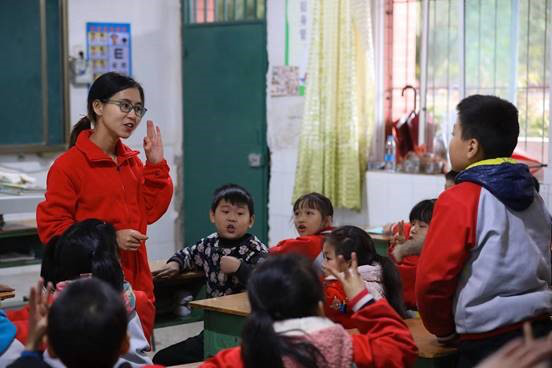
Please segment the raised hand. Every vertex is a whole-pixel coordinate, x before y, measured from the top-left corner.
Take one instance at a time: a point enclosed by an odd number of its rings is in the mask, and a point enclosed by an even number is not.
[[[342,285],[346,295],[350,300],[366,288],[365,284],[361,277],[360,273],[358,271],[358,265],[356,253],[354,251],[351,255],[351,266],[347,268],[347,263],[341,254],[337,258],[338,269],[330,266],[323,266],[323,270],[334,276]],[[338,268],[346,270],[343,273],[339,272]]]
[[[401,220],[398,224],[398,234],[395,234],[393,237],[393,242],[396,244],[401,244],[405,242],[406,241],[405,234],[404,225],[404,221]]]
[[[147,236],[134,229],[125,229],[116,231],[116,237],[119,248],[123,250],[133,251],[137,251],[141,244],[141,242],[147,240],[148,238]]]
[[[36,286],[31,287],[29,301],[28,338],[27,336],[26,350],[31,351],[37,351],[40,349],[40,345],[46,333],[47,326],[48,306],[48,292],[43,288],[44,284],[42,278],[38,281]],[[52,285],[48,285],[50,289]]]
[[[161,138],[160,128],[154,125],[153,121],[149,120],[147,122],[147,134],[144,138],[143,144],[146,157],[148,162],[155,164],[161,162],[164,158],[162,136]]]

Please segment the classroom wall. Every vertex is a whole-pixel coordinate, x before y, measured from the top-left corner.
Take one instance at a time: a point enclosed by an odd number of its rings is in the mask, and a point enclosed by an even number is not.
[[[142,152],[141,159],[145,160],[142,147],[142,141],[146,131],[146,120],[150,119],[160,126],[164,140],[164,152],[171,169],[171,175],[175,184],[179,182],[176,165],[181,161],[182,125],[181,45],[180,0],[165,0],[161,1],[149,0],[70,0],[68,12],[69,47],[70,53],[77,45],[86,46],[85,31],[86,22],[120,22],[131,23],[133,76],[144,86],[148,113],[131,138],[124,142],[132,148]],[[167,213],[156,223],[149,227],[148,251],[150,259],[166,259],[175,251],[175,223],[176,216],[174,199]],[[40,185],[45,186],[47,170],[58,154],[25,154],[23,155],[0,155],[0,167],[14,168],[30,174],[35,177]],[[70,114],[72,124],[76,123],[86,112],[87,87],[70,87]]]
[[[267,0],[267,46],[269,65],[267,75],[267,140],[271,155],[271,162],[269,192],[269,244],[272,245],[282,239],[297,236],[292,221],[292,197],[294,182],[301,122],[305,97],[300,96],[284,97],[274,97],[270,95],[271,72],[273,66],[284,65],[285,33],[285,2],[280,0]],[[335,224],[350,224],[362,226],[367,225],[368,216],[366,207],[360,212],[338,209],[333,219]],[[289,58],[298,64],[306,63],[307,52],[291,48]],[[306,5],[310,7],[313,0],[308,0]],[[308,33],[307,38],[311,37]]]

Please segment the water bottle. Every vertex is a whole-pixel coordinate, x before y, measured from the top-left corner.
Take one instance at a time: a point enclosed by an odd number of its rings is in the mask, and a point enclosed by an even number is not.
[[[385,149],[384,161],[385,163],[385,170],[391,171],[395,171],[396,169],[396,144],[393,136],[389,135],[386,140]]]

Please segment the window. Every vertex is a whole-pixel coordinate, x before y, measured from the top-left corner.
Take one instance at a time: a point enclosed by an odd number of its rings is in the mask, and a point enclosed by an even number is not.
[[[185,21],[187,24],[208,23],[223,23],[243,21],[254,20],[261,20],[265,18],[265,0],[184,0],[185,14],[186,14]]]
[[[552,63],[550,59],[551,15],[552,0],[427,0],[427,9],[423,0],[386,0],[386,47],[392,46],[392,50],[386,57],[388,65],[392,65],[385,83],[387,102],[385,106],[387,121],[394,121],[414,107],[411,96],[401,97],[401,90],[408,83],[418,89],[419,95],[425,92],[425,121],[435,126],[434,136],[448,142],[453,123],[456,117],[455,107],[462,97],[477,93],[497,95],[513,102],[519,108],[520,134],[518,150],[542,162],[548,162],[548,138],[550,95],[549,83]],[[423,64],[422,41],[425,36],[427,40],[427,63]],[[424,70],[427,77],[424,91],[420,90]],[[423,20],[427,18],[427,33],[423,32]]]

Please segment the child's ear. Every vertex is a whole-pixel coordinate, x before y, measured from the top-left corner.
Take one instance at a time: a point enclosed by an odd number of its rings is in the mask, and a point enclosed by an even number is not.
[[[215,222],[215,215],[213,211],[211,210],[210,209],[209,214],[210,222],[214,224]]]
[[[249,224],[249,228],[250,228],[254,225],[255,219],[255,215],[251,215],[250,218]]]
[[[322,225],[324,227],[328,227],[332,226],[333,218],[332,216],[328,216],[323,220]]]
[[[467,156],[468,160],[471,161],[475,162],[481,160],[484,156],[481,145],[480,144],[477,139],[473,138],[470,138],[468,143],[468,147]]]
[[[126,334],[121,344],[120,350],[119,352],[119,356],[121,356],[125,354],[129,351],[130,347],[130,339],[128,334]]]

